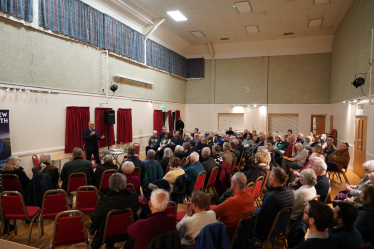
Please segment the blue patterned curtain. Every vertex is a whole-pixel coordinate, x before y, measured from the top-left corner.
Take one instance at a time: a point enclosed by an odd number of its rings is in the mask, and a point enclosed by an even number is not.
[[[187,68],[188,78],[204,78],[205,67],[204,58],[199,58],[197,59],[187,59]]]
[[[26,21],[31,22],[33,21],[33,0],[0,0],[0,11],[3,12],[7,13],[13,16],[21,18]]]
[[[173,51],[171,51],[170,56],[170,72],[177,75],[187,78],[187,59],[179,54]]]
[[[170,72],[170,52],[173,52],[172,51],[165,47],[157,43],[150,39],[148,39],[147,42],[147,65],[160,69],[165,71]]]
[[[133,59],[144,63],[145,61],[145,36],[142,34],[134,30],[132,30],[131,37],[131,58]]]

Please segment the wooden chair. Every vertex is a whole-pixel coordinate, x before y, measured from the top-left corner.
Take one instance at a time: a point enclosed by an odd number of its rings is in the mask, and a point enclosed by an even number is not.
[[[346,175],[346,174],[348,166],[349,165],[345,166],[342,170],[336,170],[338,171],[333,170],[327,171],[329,174],[331,184],[332,183],[334,179],[335,176],[339,177],[339,178],[342,184],[342,180],[340,175],[343,175],[344,178],[348,185],[349,183],[348,179]]]
[[[320,199],[320,195],[316,195],[312,200],[319,201]]]
[[[330,187],[324,201],[325,204],[327,204],[327,200],[330,195],[331,191],[331,187]]]
[[[15,174],[3,174],[1,177],[2,191],[15,191],[20,192],[23,196],[24,194],[23,190],[18,176]]]

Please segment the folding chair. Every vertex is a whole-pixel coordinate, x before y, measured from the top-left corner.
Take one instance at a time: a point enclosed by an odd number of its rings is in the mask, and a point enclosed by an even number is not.
[[[205,188],[205,192],[208,193],[209,193],[209,189],[212,188],[212,189],[214,193],[214,194],[218,196],[215,186],[215,182],[218,174],[219,167],[217,166],[215,166],[211,171],[207,185]]]
[[[324,201],[325,205],[327,202],[327,200],[330,195],[331,191],[331,187],[330,187]]]
[[[86,175],[82,172],[77,172],[69,175],[67,193],[73,195],[75,195],[79,187],[87,185],[87,179]]]
[[[251,212],[244,215],[240,218],[238,222],[235,230],[230,243],[230,247],[231,249],[236,248],[241,245],[247,244],[251,244],[253,241],[258,219],[258,213],[256,212]],[[247,219],[250,215],[251,218]]]
[[[80,211],[85,214],[88,214],[93,212],[95,208],[99,198],[98,192],[96,187],[87,185],[88,186],[83,186],[79,187],[77,191],[76,204],[76,209]],[[85,189],[87,190],[82,190]]]
[[[133,143],[133,145],[135,148],[136,149],[135,156],[136,157],[138,158],[139,157],[140,145],[139,143]]]
[[[100,181],[99,190],[97,191],[102,192],[102,189],[104,189],[104,192],[102,193],[107,193],[109,190],[109,179],[113,174],[117,173],[117,171],[113,169],[108,169],[110,170],[105,170],[102,174],[102,176]]]
[[[171,214],[175,215],[176,218],[177,216],[177,204],[173,201],[169,201],[169,204],[165,211],[167,214]]]
[[[260,244],[263,248],[270,243],[271,243],[270,240],[273,240],[272,243],[274,249],[274,244],[276,237],[280,237],[285,247],[286,248],[287,248],[286,235],[287,228],[288,228],[291,215],[293,208],[294,207],[290,206],[284,208],[278,212],[275,218],[272,226],[265,240],[261,240],[256,237],[257,234],[255,234],[254,240]]]
[[[32,158],[32,160],[34,167],[37,166],[39,166],[40,163],[38,157],[35,155],[33,155]]]
[[[61,212],[56,216],[54,226],[52,240],[50,245],[51,249],[57,247],[55,246],[70,245],[84,242],[87,246],[87,249],[91,248],[90,247],[87,234],[87,230],[84,223],[84,214],[77,210],[73,210],[69,211],[65,211]]]
[[[131,174],[132,176],[136,176],[139,177],[140,180],[141,174],[141,168],[139,167],[135,167],[133,172]]]
[[[3,191],[0,195],[0,211],[2,224],[0,228],[0,232],[2,229],[5,221],[14,220],[14,227],[15,235],[17,235],[17,225],[16,220],[26,220],[30,222],[30,226],[27,244],[28,245],[30,244],[31,234],[33,226],[34,220],[39,216],[41,208],[33,206],[26,206],[22,195],[17,191]],[[8,223],[8,235],[10,235],[10,231],[9,222]]]
[[[24,194],[23,190],[18,176],[15,174],[4,174],[1,176],[2,190],[5,191],[15,191],[20,192],[23,196]]]
[[[339,177],[339,178],[342,184],[342,180],[340,175],[343,175],[344,178],[347,183],[349,184],[348,178],[347,178],[346,174],[348,166],[349,165],[345,166],[342,170],[336,170],[338,171],[332,170],[328,171],[330,178],[330,182],[332,183],[334,179],[335,176]]]
[[[129,233],[127,233],[127,227],[132,224],[134,223],[134,219],[133,212],[130,208],[125,208],[127,209],[114,209],[109,212],[106,217],[105,225],[102,243],[101,245],[104,245],[106,241],[107,237],[118,236],[122,235],[124,236]],[[120,242],[122,241],[117,241]]]
[[[65,191],[61,189],[56,189],[54,190],[50,190],[45,192],[43,196],[42,208],[38,225],[38,235],[37,248],[39,248],[40,243],[40,239],[44,234],[44,219],[52,219],[54,220],[59,213],[65,211],[69,210],[69,207],[67,201],[67,195]]]

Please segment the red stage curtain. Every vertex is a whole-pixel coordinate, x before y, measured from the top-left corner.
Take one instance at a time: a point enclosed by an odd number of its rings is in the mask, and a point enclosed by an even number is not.
[[[99,137],[100,136],[105,135],[105,137],[103,140],[99,140],[98,142],[98,146],[99,148],[108,146],[108,125],[105,124],[105,120],[104,113],[105,110],[112,110],[112,108],[95,108],[95,127],[98,132]],[[115,144],[114,128],[113,125],[109,125],[110,141],[110,146]]]
[[[162,130],[162,126],[163,116],[162,110],[154,110],[154,130],[156,130],[159,135]]]
[[[173,129],[174,126],[173,121],[172,113],[169,109],[168,114],[169,129],[169,133],[171,134],[172,137],[174,135],[173,130]]]
[[[180,115],[180,110],[176,110],[175,113],[175,118],[174,127],[176,123],[179,119]]]
[[[119,108],[117,114],[117,144],[124,143],[132,142],[132,116],[131,109],[127,109]]]
[[[65,143],[65,153],[72,153],[74,147],[84,148],[83,147],[84,142],[82,138],[83,130],[88,128],[88,124],[90,117],[89,107],[76,107],[70,106],[72,107],[67,107],[66,116],[66,120]]]

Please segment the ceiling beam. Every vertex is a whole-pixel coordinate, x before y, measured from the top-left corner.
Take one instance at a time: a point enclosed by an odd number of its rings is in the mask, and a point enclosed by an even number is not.
[[[211,42],[209,40],[208,45],[208,46],[210,53],[210,54],[213,60],[215,57],[213,46]]]
[[[145,38],[146,41],[152,34],[166,19],[164,18],[160,19],[153,20],[154,24],[146,26],[143,31],[143,33],[146,37]]]

